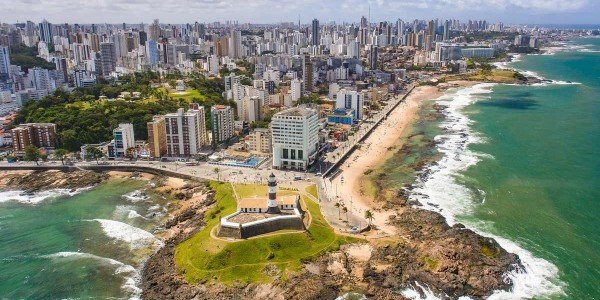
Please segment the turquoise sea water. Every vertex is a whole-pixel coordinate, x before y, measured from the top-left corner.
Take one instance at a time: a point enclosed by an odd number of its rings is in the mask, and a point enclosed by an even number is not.
[[[438,137],[439,151],[445,155],[438,166],[431,166],[432,175],[418,185],[416,198],[423,202],[431,202],[430,209],[441,211],[452,222],[461,222],[485,235],[496,237],[505,248],[520,255],[527,273],[510,274],[515,283],[515,291],[495,294],[492,298],[509,299],[519,298],[584,299],[600,299],[600,39],[580,39],[571,42],[552,55],[523,56],[507,66],[554,81],[553,82],[528,86],[502,85],[479,85],[472,88],[450,93],[438,101],[447,106],[448,119],[441,125],[446,132]]]
[[[73,196],[57,195],[48,197],[36,196],[22,196],[15,192],[0,192],[0,299],[120,299],[139,296],[140,290],[136,287],[140,267],[151,251],[161,244],[149,231],[154,231],[164,212],[164,203],[134,192],[147,186],[146,182],[131,180],[111,180],[101,185]]]

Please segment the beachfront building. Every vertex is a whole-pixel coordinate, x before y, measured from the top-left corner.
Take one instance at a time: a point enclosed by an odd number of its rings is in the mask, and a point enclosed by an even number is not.
[[[327,123],[330,124],[343,124],[352,126],[354,122],[354,111],[353,109],[341,108],[337,108],[333,110],[331,114],[327,116]]]
[[[148,139],[149,153],[151,157],[156,158],[161,158],[167,154],[167,147],[166,142],[167,140],[166,135],[166,131],[165,116],[154,116],[152,121],[147,123]]]
[[[166,147],[166,155],[172,157],[188,157],[200,154],[202,146],[208,145],[208,140],[206,128],[204,107],[197,105],[191,105],[189,110],[186,113],[183,108],[179,108],[177,112],[164,115],[165,123]]]
[[[273,116],[271,124],[273,155],[273,167],[279,169],[287,169],[306,170],[309,165],[313,162],[318,150],[318,113],[316,109],[306,106],[298,106],[281,111]]]
[[[272,149],[271,138],[271,134],[269,128],[256,128],[246,136],[246,141],[248,145],[248,150],[252,152],[267,153],[271,153]]]
[[[133,125],[130,123],[123,123],[113,130],[113,138],[112,147],[109,148],[109,157],[114,158],[122,158],[126,156],[128,149],[135,147],[135,142]]]
[[[337,94],[336,101],[336,108],[343,109],[350,109],[354,110],[353,115],[356,120],[360,120],[363,118],[364,98],[363,94],[359,92],[352,90],[345,89],[341,89]]]
[[[56,125],[52,123],[26,123],[18,126],[12,130],[12,142],[14,154],[19,157],[23,156],[27,146],[32,145],[38,148],[43,148],[50,151],[56,147]]]
[[[232,107],[228,106],[220,105],[216,105],[211,108],[212,137],[213,144],[217,145],[227,141],[233,136],[234,128],[234,113]]]

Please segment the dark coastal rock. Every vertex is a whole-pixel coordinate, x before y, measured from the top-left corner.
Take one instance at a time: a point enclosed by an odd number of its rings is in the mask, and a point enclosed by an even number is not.
[[[372,244],[371,257],[366,261],[353,261],[341,250],[321,255],[300,271],[287,274],[286,279],[278,279],[268,284],[247,284],[227,285],[211,282],[203,282],[192,285],[186,282],[174,263],[174,250],[176,245],[204,227],[204,214],[196,209],[192,211],[186,210],[168,222],[168,227],[177,226],[182,229],[180,234],[165,242],[165,246],[149,258],[142,271],[143,299],[334,299],[350,291],[361,293],[371,299],[405,299],[399,291],[409,287],[419,292],[422,285],[444,299],[456,299],[462,296],[468,296],[474,299],[483,299],[497,290],[509,290],[513,283],[506,277],[507,272],[522,268],[518,256],[508,253],[493,239],[481,236],[459,224],[450,227],[440,213],[403,205],[394,217],[389,219],[389,223],[397,227],[401,238],[389,242]],[[206,208],[215,202],[214,193],[210,193],[201,207]],[[333,260],[343,267],[334,272],[329,267]]]
[[[512,284],[504,275],[508,272],[520,269],[522,265],[517,255],[506,252],[494,239],[484,237],[466,228],[461,224],[450,227],[439,213],[414,208],[406,210],[392,221],[398,228],[402,235],[407,235],[410,241],[414,243],[412,257],[409,261],[398,261],[392,260],[391,263],[404,267],[403,276],[407,285],[416,282],[424,284],[435,292],[454,299],[466,295],[476,299],[488,296],[495,290],[508,290]]]
[[[17,174],[4,174],[2,179],[4,187],[8,189],[18,189],[23,190],[28,193],[33,193],[46,190],[55,189],[69,189],[73,191],[79,188],[83,188],[99,184],[108,178],[108,174],[82,170],[79,170],[70,172],[50,171],[36,171],[25,175]]]

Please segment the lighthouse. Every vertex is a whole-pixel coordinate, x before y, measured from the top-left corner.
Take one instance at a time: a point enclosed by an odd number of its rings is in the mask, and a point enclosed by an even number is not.
[[[277,184],[275,179],[275,175],[273,173],[269,176],[268,183],[268,201],[267,205],[268,209],[267,208],[267,213],[274,214],[280,213],[280,210],[277,204]]]

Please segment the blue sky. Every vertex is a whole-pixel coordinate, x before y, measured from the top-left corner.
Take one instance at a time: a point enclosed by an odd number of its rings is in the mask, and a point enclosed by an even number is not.
[[[164,23],[184,23],[196,21],[205,22],[233,20],[256,23],[270,23],[282,21],[297,21],[299,14],[303,24],[315,17],[323,21],[358,21],[361,15],[368,15],[369,2],[371,7],[371,16],[373,21],[403,19],[407,20],[436,18],[467,19],[485,19],[492,22],[502,21],[506,23],[569,24],[600,24],[600,0],[426,0],[412,1],[390,0],[307,0],[303,1],[287,0],[253,0],[247,1],[229,0],[37,0],[15,0],[0,10],[0,22],[10,23],[27,20],[40,21],[45,18],[54,23],[117,23],[124,22],[131,23],[148,22],[157,17]]]

